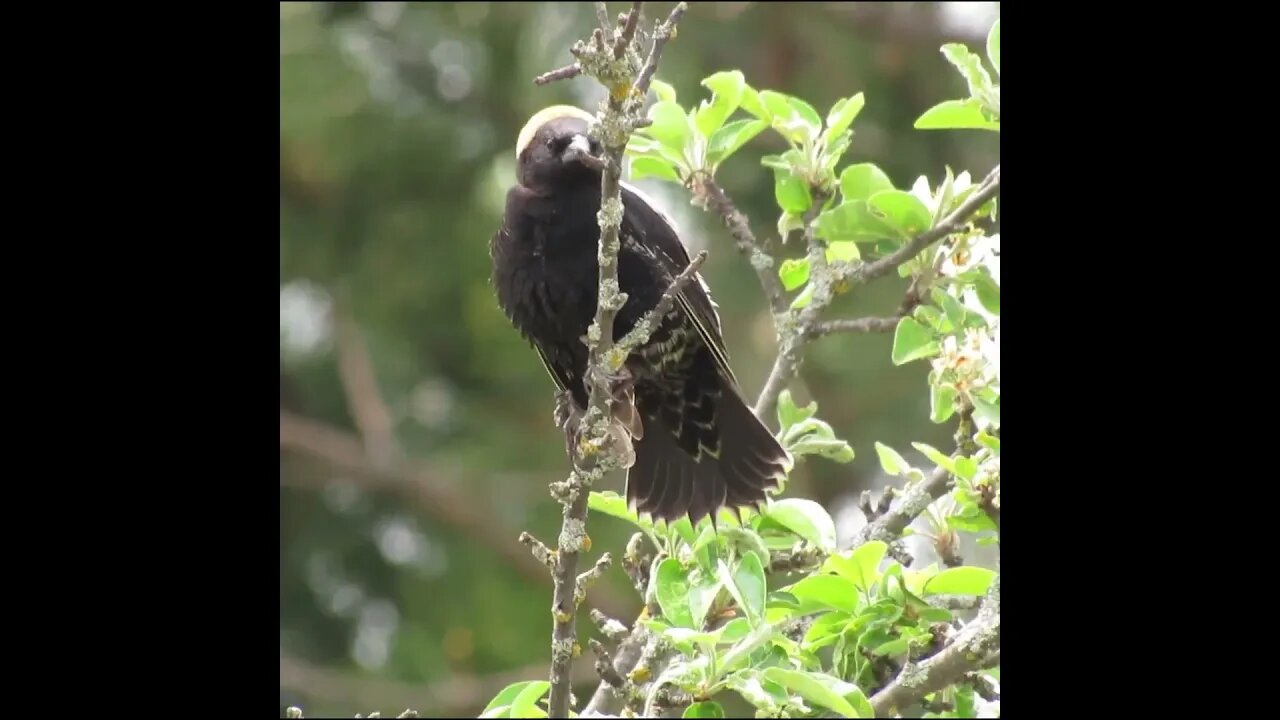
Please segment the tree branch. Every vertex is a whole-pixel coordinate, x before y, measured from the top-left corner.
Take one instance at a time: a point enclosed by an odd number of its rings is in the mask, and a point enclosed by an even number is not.
[[[393,467],[403,460],[404,456],[395,436],[393,418],[378,386],[372,357],[360,327],[344,302],[339,301],[334,311],[335,341],[340,379],[347,403],[364,443],[367,456],[374,465],[384,469]]]
[[[550,71],[538,76],[534,78],[534,83],[540,86],[548,84],[554,81],[573,78],[581,74],[582,70],[581,66],[576,62],[569,65]]]
[[[845,292],[857,286],[890,273],[932,244],[962,228],[969,218],[998,192],[1000,183],[1000,167],[996,166],[977,190],[949,215],[930,229],[914,238],[897,251],[870,264],[838,263],[828,266],[823,253],[815,250],[816,243],[809,242],[810,280],[814,290],[809,304],[797,313],[793,311],[779,326],[782,347],[755,407],[755,414],[762,420],[772,412],[778,396],[798,372],[804,346],[813,337],[809,328],[815,325],[820,315],[835,297],[837,285]],[[812,216],[825,200],[816,197],[805,218],[806,238],[812,239]]]
[[[790,310],[782,321],[775,318],[780,344],[778,356],[754,407],[754,414],[763,421],[767,422],[766,417],[772,414],[778,398],[782,391],[797,374],[802,360],[802,352],[809,339],[805,329],[816,320],[817,315],[830,301],[833,295],[830,284],[820,280],[830,276],[824,246],[815,236],[814,222],[830,196],[813,188],[812,203],[803,218],[805,240],[810,268],[811,283],[816,281],[814,296],[807,307],[800,311]]]
[[[896,506],[861,528],[849,546],[855,547],[872,540],[880,540],[888,543],[899,540],[903,530],[935,500],[947,493],[951,483],[951,474],[944,468],[938,467],[926,479],[911,486],[901,497]]]
[[[748,262],[755,271],[772,311],[776,315],[786,312],[785,290],[776,273],[776,262],[765,243],[758,241],[750,227],[748,217],[740,212],[734,203],[708,173],[698,173],[693,179],[691,190],[699,203],[719,216],[731,235],[739,252]]]
[[[836,333],[857,333],[894,332],[901,318],[900,314],[888,317],[865,317],[857,319],[842,319],[820,322],[804,328],[805,335],[811,339],[815,339]]]
[[[912,259],[927,247],[962,228],[971,216],[998,193],[1000,188],[1000,168],[998,164],[987,176],[977,190],[949,215],[930,229],[914,238],[897,251],[874,262],[862,265],[848,265],[838,276],[856,286],[888,274],[904,263]]]
[[[567,717],[570,709],[568,669],[579,648],[576,639],[575,612],[589,582],[608,568],[608,556],[580,578],[576,574],[580,552],[591,549],[586,524],[590,487],[606,473],[623,465],[631,451],[624,433],[613,432],[613,383],[623,368],[631,347],[644,343],[652,329],[638,327],[615,347],[613,332],[615,316],[626,300],[617,280],[617,260],[623,211],[620,192],[623,157],[631,131],[643,122],[643,100],[665,47],[687,7],[679,2],[665,23],[656,29],[646,63],[637,76],[629,48],[633,43],[643,3],[636,2],[621,26],[612,26],[605,3],[596,3],[597,19],[601,26],[592,33],[592,42],[580,41],[571,49],[581,73],[597,79],[609,92],[594,129],[604,149],[600,207],[597,218],[600,229],[597,309],[586,339],[589,356],[587,373],[588,407],[571,434],[583,433],[583,440],[570,444],[573,470],[565,483],[553,483],[552,494],[564,504],[563,524],[553,565],[554,581],[552,651],[548,713],[550,717]],[[556,79],[577,74],[563,69],[538,78]],[[668,311],[678,287],[671,288],[664,297]],[[612,45],[605,38],[605,33],[613,33]]]
[[[645,342],[660,325],[672,308],[676,298],[694,277],[708,256],[707,250],[701,250],[690,263],[672,282],[659,301],[633,328],[618,344],[617,348],[621,353],[628,355]]]
[[[993,653],[998,653],[1000,640],[1000,577],[998,573],[993,581],[977,617],[957,634],[952,643],[935,655],[917,666],[908,666],[888,685],[873,696],[870,701],[876,717],[891,717],[930,694],[961,680],[966,674],[987,666]]]
[[[341,429],[282,410],[280,414],[280,443],[282,451],[293,452],[322,462],[345,473],[342,479],[367,491],[391,490],[413,502],[420,511],[494,554],[520,575],[543,585],[549,580],[546,570],[526,552],[506,541],[512,531],[493,522],[483,508],[476,508],[474,500],[455,492],[438,479],[458,472],[419,462],[410,463],[393,470],[376,467],[365,453],[364,445],[357,437]],[[636,604],[603,587],[594,590],[592,603],[608,614],[619,615],[633,611]],[[327,484],[327,477],[291,473],[282,477],[282,483],[310,489]]]

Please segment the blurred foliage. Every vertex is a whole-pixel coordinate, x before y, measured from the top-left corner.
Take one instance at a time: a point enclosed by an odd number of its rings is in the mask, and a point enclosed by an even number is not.
[[[282,3],[281,8],[281,404],[284,411],[357,436],[356,415],[343,382],[332,319],[337,310],[355,318],[403,454],[432,468],[428,478],[492,524],[460,527],[453,509],[413,500],[422,495],[355,484],[352,469],[336,467],[291,447],[281,455],[281,655],[287,662],[423,690],[416,707],[424,716],[475,715],[493,695],[490,684],[465,693],[465,679],[521,670],[546,656],[550,584],[518,572],[493,546],[514,541],[521,529],[554,538],[560,511],[545,486],[566,471],[562,440],[551,423],[551,385],[533,354],[502,317],[489,284],[488,240],[498,225],[505,189],[512,183],[513,139],[526,118],[542,106],[565,101],[591,108],[599,98],[593,83],[572,81],[537,89],[530,78],[567,61],[567,48],[594,20],[590,3],[382,3]],[[979,2],[973,23],[948,27],[949,10],[937,3],[694,3],[658,76],[684,97],[704,97],[698,81],[718,69],[740,68],[754,86],[803,97],[822,109],[858,90],[868,98],[845,162],[873,161],[901,188],[925,173],[936,186],[944,165],[984,174],[998,159],[997,136],[914,131],[913,121],[940,100],[969,94],[938,46],[982,39],[995,10]],[[872,439],[901,447],[915,440],[949,448],[948,429],[928,424],[929,398],[920,392],[927,367],[889,364],[892,335],[847,335],[823,339],[809,348],[797,397],[820,396],[825,420],[858,451],[852,464],[804,464],[792,479],[790,493],[820,501],[841,524],[841,510],[881,474]],[[703,271],[720,305],[734,367],[749,395],[759,389],[775,352],[772,324],[756,281],[717,222],[657,181],[636,183],[669,207],[694,247],[712,251]],[[776,212],[772,179],[758,161],[787,147],[776,135],[765,133],[727,160],[716,175],[760,234],[772,233]],[[340,697],[282,673],[281,705],[299,704],[312,716],[368,712],[370,698]],[[894,279],[835,302],[834,315],[889,314],[906,285]],[[597,549],[621,549],[627,524],[597,515],[589,527]],[[626,590],[628,581],[616,570],[597,588]],[[456,691],[433,705],[429,689],[452,685]],[[648,15],[666,14],[669,3],[654,3]],[[501,535],[479,543],[476,532]]]

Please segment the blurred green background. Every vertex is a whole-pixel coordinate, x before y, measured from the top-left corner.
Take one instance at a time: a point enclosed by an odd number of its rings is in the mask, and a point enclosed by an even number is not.
[[[546,105],[568,101],[593,110],[601,91],[587,78],[535,88],[532,77],[572,60],[566,49],[595,25],[591,3],[373,3],[281,3],[280,121],[281,513],[280,703],[301,705],[309,716],[417,710],[424,716],[476,715],[498,689],[514,680],[546,678],[551,581],[516,540],[521,529],[554,540],[561,518],[546,484],[567,474],[561,436],[551,423],[551,381],[498,309],[489,282],[488,246],[511,181],[515,135],[529,115]],[[838,99],[863,90],[867,101],[844,163],[874,161],[902,188],[925,174],[935,186],[947,165],[981,179],[998,160],[998,135],[912,130],[914,118],[940,100],[965,96],[964,82],[938,51],[945,41],[980,49],[999,3],[692,3],[677,39],[667,46],[659,73],[686,106],[707,96],[698,81],[718,70],[740,68],[754,87],[796,94],[824,112]],[[929,424],[924,364],[892,366],[889,335],[842,335],[813,343],[795,393],[820,401],[820,413],[858,452],[849,466],[811,459],[799,466],[787,493],[813,498],[828,507],[845,537],[863,520],[853,504],[861,490],[884,483],[872,444],[878,440],[905,449],[914,440],[951,448],[950,429]],[[703,272],[719,302],[734,368],[751,398],[759,389],[775,354],[773,328],[757,281],[718,222],[690,205],[684,192],[671,184],[639,182],[678,221],[692,250],[710,249]],[[781,141],[766,132],[727,162],[718,177],[760,234],[771,234],[777,218],[771,179],[758,158],[781,150]],[[841,300],[830,316],[889,314],[906,286],[895,277]],[[619,568],[592,590],[589,604],[629,621],[641,605]],[[620,553],[628,528],[609,517],[591,521],[594,551]],[[665,16],[672,3],[652,3],[646,17]],[[591,688],[590,652],[577,673]],[[602,489],[622,490],[621,476]]]

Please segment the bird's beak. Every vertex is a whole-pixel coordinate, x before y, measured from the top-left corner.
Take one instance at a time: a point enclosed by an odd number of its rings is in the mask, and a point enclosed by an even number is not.
[[[598,170],[604,167],[603,160],[591,154],[590,147],[590,142],[587,136],[579,134],[574,136],[563,154],[563,162],[568,163],[577,162]]]

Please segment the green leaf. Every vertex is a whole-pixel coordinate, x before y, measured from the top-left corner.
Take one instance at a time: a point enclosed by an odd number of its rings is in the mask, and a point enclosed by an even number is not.
[[[937,308],[931,305],[920,305],[915,310],[913,314],[916,319],[928,324],[928,326],[937,332],[944,332],[942,328],[942,314]]]
[[[763,616],[767,591],[764,570],[757,555],[753,553],[742,557],[736,569],[731,572],[727,564],[721,561],[718,567],[720,581],[728,590],[753,626],[758,625]]]
[[[723,708],[716,701],[704,701],[690,705],[685,711],[682,716],[684,718],[726,718]]]
[[[860,258],[860,253],[859,249],[855,243],[850,241],[836,241],[829,244],[826,251],[826,257],[828,262],[849,262]]]
[[[786,692],[777,687],[778,692],[762,683],[756,670],[743,670],[733,673],[725,679],[728,687],[739,694],[748,702],[758,708],[769,710],[775,710],[787,702]],[[768,685],[776,687],[771,681]]]
[[[1000,439],[989,434],[984,431],[977,434],[977,440],[981,443],[995,452],[998,457],[1000,450]]]
[[[962,515],[948,515],[947,520],[948,527],[957,531],[974,533],[998,529],[995,524],[986,513],[976,506],[972,506]]]
[[[818,407],[817,402],[811,402],[805,406],[797,406],[789,389],[780,392],[777,407],[777,415],[781,430],[785,431],[788,428],[812,417],[816,414]]]
[[[917,129],[978,129],[1000,132],[1000,121],[987,117],[977,99],[951,100],[942,102],[929,109],[918,118],[913,126]]]
[[[812,105],[801,99],[794,97],[788,96],[787,101],[796,115],[804,121],[810,127],[810,136],[815,137],[822,128],[823,124],[820,115]]]
[[[882,541],[867,541],[850,552],[830,556],[824,564],[824,571],[830,570],[851,581],[857,589],[867,592],[880,579],[879,565],[883,560],[887,551],[887,544]]]
[[[509,707],[526,690],[541,688],[538,698],[549,689],[550,685],[549,681],[525,681],[514,683],[506,687],[494,697],[482,712],[481,717],[496,717],[486,713],[504,707]]]
[[[1000,287],[989,274],[984,272],[976,275],[974,285],[975,291],[979,301],[986,310],[994,315],[1000,315]]]
[[[784,445],[793,443],[810,434],[817,438],[831,440],[836,439],[833,428],[826,422],[815,418],[809,417],[792,425],[783,435],[782,440]]]
[[[592,491],[589,496],[588,506],[591,511],[608,515],[625,520],[645,530],[653,530],[652,523],[640,517],[629,509],[626,500],[617,493],[612,491],[601,492],[597,491]]]
[[[822,171],[834,175],[834,169],[851,144],[852,138],[852,132],[847,130],[832,137],[824,136],[826,145],[822,157]]]
[[[801,294],[796,297],[790,305],[790,309],[795,310],[802,309],[807,306],[812,299],[814,291],[813,285],[810,284],[805,287]]]
[[[993,404],[977,396],[970,397],[973,402],[975,413],[982,417],[994,426],[998,427],[1000,423],[1000,412],[998,404]]]
[[[741,71],[735,70],[716,73],[703,80],[702,84],[714,93],[711,102],[704,101],[696,112],[695,119],[695,126],[704,137],[710,137],[718,130],[739,106],[745,85],[745,80]]]
[[[697,536],[689,518],[685,516],[674,522],[669,524],[669,529],[675,533],[681,539],[691,547],[696,543]]]
[[[676,92],[673,86],[661,80],[655,78],[651,80],[650,87],[655,93],[659,101],[671,102],[674,103],[677,98]]]
[[[817,137],[821,126],[821,120],[816,111],[806,102],[774,91],[767,90],[759,92],[759,99],[764,111],[764,118],[769,120],[772,128],[794,145],[810,142]],[[743,102],[744,109],[748,103]]]
[[[547,713],[536,705],[537,701],[543,697],[549,689],[551,683],[544,681],[531,684],[522,690],[511,703],[510,718],[545,718]]]
[[[987,39],[987,55],[997,74],[1000,74],[1000,20],[997,19],[990,30]]]
[[[753,552],[759,557],[762,567],[767,566],[770,560],[770,553],[762,538],[754,531],[748,528],[742,528],[729,525],[719,527],[717,532],[721,536],[724,546],[730,549],[738,557],[742,557]]]
[[[849,128],[865,104],[864,93],[860,92],[849,98],[838,100],[834,105],[828,115],[826,122],[827,126],[826,137],[831,138],[839,135]]]
[[[810,543],[828,552],[834,551],[836,544],[836,533],[834,523],[825,509],[815,501],[799,498],[788,498],[770,504],[764,515],[781,524]]]
[[[658,602],[664,618],[674,626],[695,629],[689,604],[688,597],[690,584],[684,570],[678,560],[668,557],[662,561],[658,568],[656,591]]]
[[[883,656],[893,656],[906,652],[909,648],[909,640],[901,637],[879,645],[872,649],[872,654]]]
[[[945,385],[931,385],[930,399],[931,403],[931,421],[939,424],[945,422],[954,414],[955,408],[954,404],[957,394],[955,387],[949,384]]]
[[[815,235],[830,242],[849,241],[869,242],[888,237],[897,237],[898,233],[884,220],[873,214],[865,201],[851,199],[836,207],[826,210],[819,215],[815,227]]]
[[[911,468],[910,464],[894,449],[876,440],[875,447],[882,467],[887,474],[894,475],[901,475]]]
[[[810,651],[814,651],[826,645],[836,641],[849,621],[849,613],[836,611],[824,613],[818,616],[806,632],[802,642],[803,646]]]
[[[908,192],[899,190],[885,190],[871,196],[867,203],[871,211],[895,229],[903,238],[910,238],[928,229],[932,223],[932,214],[920,199]]]
[[[789,213],[798,214],[804,213],[811,206],[812,201],[809,189],[803,180],[787,171],[775,169],[775,198],[780,208]]]
[[[965,320],[968,310],[952,295],[941,288],[934,288],[931,294],[933,302],[942,308],[949,322],[952,329],[958,329],[965,326]]]
[[[924,595],[938,595],[942,594],[980,596],[986,593],[995,576],[995,572],[987,568],[967,566],[946,569],[928,580],[924,588]]]
[[[801,603],[795,614],[808,614],[818,609],[825,608],[851,613],[855,611],[858,599],[857,588],[851,579],[842,576],[822,574],[806,577],[786,589]]]
[[[678,172],[687,170],[687,161],[684,156],[682,148],[674,149],[668,148],[654,138],[638,134],[632,136],[626,150],[626,155],[631,158],[647,157],[662,160],[676,168]]]
[[[950,457],[937,449],[924,443],[916,442],[912,442],[913,446],[937,465],[945,469],[949,472],[955,473],[955,463]]]
[[[744,119],[726,124],[718,129],[711,136],[708,143],[707,160],[708,165],[715,168],[765,129],[768,125],[764,121]]]
[[[787,448],[794,455],[819,455],[840,463],[849,463],[855,458],[855,452],[848,442],[834,438],[830,439],[812,436],[805,436]]]
[[[812,673],[786,669],[778,667],[764,669],[763,676],[795,692],[808,701],[835,711],[844,717],[853,718],[861,717],[856,709],[843,697],[831,688],[831,681],[842,682],[835,678],[820,678],[821,673]]]
[[[792,231],[804,229],[804,221],[802,216],[791,213],[785,212],[780,215],[777,225],[777,231],[779,236],[783,243],[786,243]]]
[[[884,172],[876,165],[872,163],[861,163],[846,167],[842,172],[840,178],[841,191],[844,200],[866,200],[878,193],[894,189],[892,182]]]
[[[749,85],[745,85],[743,91],[740,105],[741,109],[759,119],[764,120],[767,125],[770,119],[768,111],[765,107],[758,91],[753,88]]]
[[[660,101],[651,106],[648,113],[649,119],[653,120],[653,124],[646,129],[647,134],[658,140],[662,145],[675,152],[683,153],[690,136],[690,130],[688,118],[677,103],[670,101]]]
[[[976,461],[971,457],[965,456],[961,456],[956,458],[955,462],[954,473],[966,480],[972,481],[976,475],[978,466]]]
[[[965,45],[958,43],[947,43],[942,46],[941,50],[947,60],[959,70],[968,84],[971,97],[976,98],[983,98],[991,91],[993,84],[991,78],[982,64],[980,57],[972,53]]]
[[[692,627],[701,628],[721,588],[721,581],[714,571],[715,565],[708,563],[707,571],[699,574],[696,582],[692,582],[689,589],[688,605],[690,612]]]
[[[923,326],[912,317],[904,317],[900,321],[895,331],[894,341],[892,351],[892,362],[896,365],[903,365],[910,362],[936,355],[940,350],[939,344],[934,340],[930,331]]]
[[[651,157],[636,157],[631,160],[631,180],[638,180],[648,177],[654,177],[681,185],[682,181],[674,166],[665,160]]]
[[[790,292],[803,285],[809,280],[810,264],[807,258],[794,259],[790,258],[783,261],[779,268],[779,276],[785,289]]]
[[[759,93],[759,98],[766,112],[769,119],[773,121],[784,121],[789,120],[794,111],[788,101],[788,96],[781,93],[769,90],[764,90]]]

